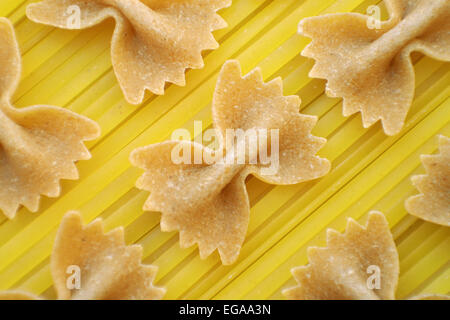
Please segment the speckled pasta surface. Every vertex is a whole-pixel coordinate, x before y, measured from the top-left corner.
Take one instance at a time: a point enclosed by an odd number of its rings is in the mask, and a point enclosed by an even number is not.
[[[146,89],[160,95],[164,93],[165,82],[169,82],[179,85],[185,85],[185,69],[190,68],[203,68],[202,50],[217,49],[218,45],[213,36],[212,31],[226,27],[226,22],[215,12],[231,5],[231,0],[179,0],[175,1],[153,0],[45,0],[38,3],[32,4],[27,7],[27,15],[32,21],[67,29],[84,29],[95,25],[110,17],[115,19],[116,25],[111,44],[112,63],[119,83],[128,102],[135,104],[142,103]]]
[[[74,212],[68,212],[64,217],[60,225],[55,241],[51,258],[51,271],[58,300],[150,300],[161,299],[165,293],[165,289],[153,286],[153,282],[158,268],[150,265],[141,264],[142,247],[138,245],[125,245],[123,228],[117,228],[104,234],[102,220],[98,219],[83,227],[80,213]],[[31,300],[39,298],[31,294],[19,291],[0,292],[0,300]]]
[[[21,72],[21,62],[19,50],[12,24],[6,18],[0,18],[0,186],[0,210],[10,219],[14,218],[18,209],[23,205],[31,211],[38,211],[40,196],[57,197],[60,193],[60,179],[78,179],[78,171],[74,163],[79,160],[86,160],[90,158],[90,154],[82,141],[96,139],[100,134],[100,128],[94,121],[67,110],[60,108],[48,106],[34,106],[20,109],[16,109],[11,103],[11,98],[19,81]]]
[[[298,285],[282,292],[288,299],[303,300],[394,300],[400,272],[400,266],[398,252],[386,218],[381,212],[373,211],[369,213],[366,226],[362,226],[353,219],[349,219],[344,233],[340,233],[332,229],[327,229],[327,247],[308,247],[308,254],[309,264],[291,269],[291,271]],[[410,300],[450,300],[450,295],[424,294],[411,297]]]
[[[199,247],[201,257],[205,258],[217,249],[224,264],[231,264],[237,260],[247,230],[249,219],[249,203],[245,183],[245,179],[250,173],[271,184],[293,184],[318,178],[326,174],[330,169],[330,162],[315,154],[327,140],[312,135],[311,130],[317,121],[316,117],[299,114],[300,99],[296,96],[283,96],[281,79],[277,78],[267,83],[263,82],[261,71],[257,68],[242,78],[239,62],[231,60],[225,63],[220,73],[213,99],[213,123],[219,141],[218,148],[214,150],[197,143],[188,141],[168,141],[135,150],[131,155],[132,164],[145,170],[145,174],[137,182],[138,187],[151,193],[143,209],[162,212],[161,227],[163,231],[180,230],[180,246],[187,247],[197,243]],[[226,135],[226,130],[241,130],[246,133],[261,129],[268,135],[271,130],[277,130],[279,163],[278,169],[269,173],[270,165],[259,160],[261,153],[252,154],[248,149],[240,149],[235,136]],[[196,153],[200,155],[200,162],[178,163],[173,162],[173,150],[180,148],[189,152],[189,161]],[[258,130],[258,141],[269,144],[270,139],[263,139]],[[259,144],[257,150],[268,149],[266,144]],[[214,161],[208,163],[208,159],[219,155]],[[242,162],[236,161],[242,157]]]
[[[439,153],[434,155],[422,155],[421,159],[426,171],[426,175],[417,175],[412,177],[412,183],[421,193],[413,196],[406,200],[405,207],[409,213],[425,220],[446,226],[450,226],[450,138],[443,136],[439,136]]]
[[[439,60],[450,61],[450,0],[385,0],[390,16],[389,21],[378,21],[378,25],[372,23],[372,17],[356,13],[342,13],[306,18],[299,23],[299,32],[312,39],[311,44],[306,47],[302,54],[317,61],[310,73],[311,77],[327,79],[327,95],[344,98],[343,113],[346,117],[361,111],[363,126],[368,127],[380,120],[387,135],[395,135],[401,131],[414,97],[415,79],[413,64],[410,57],[412,52],[417,51]]]
[[[349,219],[345,232],[341,234],[334,230],[328,228],[327,235],[327,247],[322,248],[316,247],[308,248],[309,265],[292,269],[293,276],[298,281],[298,286],[288,289],[283,292],[285,296],[291,299],[306,300],[359,300],[394,299],[399,275],[399,260],[397,250],[386,219],[384,215],[378,212],[371,212],[366,227],[362,226],[352,219]],[[380,271],[380,289],[373,290],[367,287],[368,271],[372,265]]]

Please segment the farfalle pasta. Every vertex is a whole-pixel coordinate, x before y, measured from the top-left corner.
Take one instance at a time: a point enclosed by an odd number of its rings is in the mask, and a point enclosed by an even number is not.
[[[439,154],[433,155],[422,155],[421,159],[426,171],[426,175],[417,175],[412,177],[412,183],[421,193],[408,198],[405,203],[406,210],[411,214],[428,221],[446,226],[450,226],[450,138],[443,136],[439,136]]]
[[[84,145],[82,141],[96,139],[100,134],[100,128],[94,121],[64,109],[50,106],[35,106],[19,109],[12,106],[11,98],[20,79],[21,67],[20,53],[12,25],[6,18],[0,18],[0,187],[0,210],[9,218],[14,218],[18,208],[22,205],[33,211],[38,211],[40,196],[57,197],[60,193],[59,179],[78,179],[78,172],[74,162],[80,160],[86,160],[90,158],[90,154]]]
[[[395,300],[395,292],[397,287],[400,269],[397,249],[384,214],[374,211],[369,213],[367,225],[362,226],[350,218],[344,233],[342,234],[332,229],[327,229],[327,247],[308,247],[308,254],[309,265],[293,268],[292,273],[299,285],[285,290],[282,292],[288,299],[303,300]],[[425,295],[412,298],[425,300],[448,299],[448,296],[436,295]]]
[[[150,265],[141,264],[142,250],[141,245],[125,245],[123,228],[118,228],[104,234],[102,220],[98,219],[86,226],[82,225],[81,215],[76,212],[69,212],[63,218],[56,237],[51,258],[51,271],[58,300],[150,300],[161,299],[165,293],[165,289],[153,286],[153,282],[157,272],[157,268]],[[40,298],[30,293],[19,291],[0,292],[0,300],[31,300]]]
[[[218,45],[211,32],[225,27],[227,23],[215,12],[232,4],[230,0],[174,0],[168,1],[152,0],[45,0],[38,3],[29,5],[27,9],[27,15],[32,21],[67,29],[84,29],[100,23],[106,19],[111,17],[115,19],[116,25],[111,44],[112,63],[118,81],[127,101],[133,104],[141,103],[144,97],[145,89],[160,95],[164,93],[165,82],[170,82],[181,86],[185,85],[185,69],[190,68],[203,68],[202,50],[217,49]]]
[[[179,230],[181,247],[189,247],[197,242],[202,259],[208,256],[217,248],[223,264],[231,264],[236,260],[245,237],[249,221],[249,203],[245,183],[246,177],[251,174],[268,183],[275,184],[294,184],[318,178],[326,174],[330,169],[329,161],[315,155],[327,140],[310,134],[318,118],[299,114],[300,99],[296,96],[283,96],[281,79],[277,78],[267,83],[263,82],[261,71],[257,68],[242,78],[239,62],[231,60],[225,63],[220,73],[212,103],[213,121],[218,140],[218,147],[213,149],[192,141],[169,141],[137,149],[129,156],[132,164],[145,170],[145,174],[137,181],[137,187],[151,192],[143,210],[162,212],[161,227],[163,231]],[[182,162],[174,161],[174,154],[178,154],[180,149],[189,154],[187,161]],[[264,149],[275,161],[263,161],[264,155]],[[229,132],[242,132],[243,136],[230,135]],[[274,162],[278,163],[277,168],[272,167]],[[274,129],[277,135],[272,135]],[[252,136],[249,132],[257,133]]]
[[[450,61],[450,0],[385,0],[390,16],[389,21],[379,21],[379,26],[371,26],[372,17],[354,13],[341,13],[303,19],[299,25],[299,33],[312,38],[312,42],[301,52],[305,56],[315,59],[316,63],[310,73],[311,77],[327,79],[327,94],[333,97],[343,97],[343,113],[345,117],[361,111],[363,126],[368,127],[380,120],[387,135],[395,135],[401,131],[414,97],[415,81],[414,70],[410,55],[416,50],[437,60]]]

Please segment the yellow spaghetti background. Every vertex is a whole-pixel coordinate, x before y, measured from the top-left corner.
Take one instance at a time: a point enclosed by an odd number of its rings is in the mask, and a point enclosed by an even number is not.
[[[368,211],[374,209],[386,213],[400,254],[400,276],[397,298],[423,293],[450,293],[450,229],[417,219],[406,212],[403,203],[408,196],[417,193],[410,183],[410,175],[424,172],[418,155],[437,152],[437,134],[450,135],[450,65],[415,53],[416,96],[404,129],[399,135],[389,137],[384,134],[379,123],[368,129],[363,129],[360,114],[348,118],[342,117],[342,100],[327,97],[324,93],[324,81],[307,77],[314,62],[298,55],[310,40],[297,35],[297,24],[302,18],[332,12],[365,12],[370,5],[383,4],[374,0],[234,0],[232,6],[219,12],[229,26],[214,33],[221,46],[217,51],[205,52],[205,69],[187,71],[187,87],[169,86],[164,96],[147,95],[144,103],[137,107],[126,103],[113,72],[110,57],[110,41],[113,30],[112,20],[90,29],[79,31],[67,31],[33,23],[25,17],[25,6],[34,1],[16,0],[0,0],[0,16],[6,16],[14,23],[23,58],[22,80],[13,101],[18,107],[40,104],[61,106],[87,116],[98,122],[102,128],[102,138],[88,144],[93,156],[92,160],[79,162],[80,181],[62,181],[62,196],[56,199],[42,198],[39,213],[31,213],[22,208],[15,219],[10,221],[0,214],[0,290],[18,288],[54,299],[49,266],[49,258],[56,230],[63,215],[70,210],[80,210],[86,223],[98,217],[104,218],[107,230],[124,225],[127,243],[138,243],[144,247],[144,263],[153,264],[159,267],[156,284],[167,288],[166,299],[282,299],[281,289],[295,284],[289,269],[307,263],[306,247],[325,244],[325,230],[330,227],[343,231],[348,216],[364,223]],[[148,194],[133,187],[141,171],[131,166],[127,158],[134,148],[167,140],[175,129],[185,128],[193,132],[193,120],[202,120],[204,124],[211,125],[211,100],[218,73],[223,63],[231,58],[240,60],[244,74],[257,66],[261,67],[266,81],[278,76],[283,78],[285,95],[297,94],[302,98],[301,112],[321,117],[312,134],[328,138],[328,142],[319,154],[332,160],[332,172],[319,180],[292,186],[271,186],[250,177],[247,183],[252,208],[248,233],[238,261],[230,266],[222,266],[216,252],[204,261],[199,258],[197,248],[180,249],[177,232],[161,233],[159,226],[160,213],[143,212],[142,207]]]

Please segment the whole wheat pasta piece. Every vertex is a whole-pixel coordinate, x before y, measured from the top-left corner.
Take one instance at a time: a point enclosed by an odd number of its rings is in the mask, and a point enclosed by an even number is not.
[[[309,265],[292,269],[293,274],[299,285],[284,291],[284,295],[291,299],[308,300],[325,300],[394,299],[399,275],[399,264],[397,250],[387,222],[383,214],[373,211],[369,216],[366,228],[360,225],[352,219],[348,220],[345,233],[341,234],[331,229],[327,229],[327,247],[322,248],[316,247],[308,247],[308,255]],[[367,280],[370,275],[366,272],[371,265],[379,268],[381,281],[379,290],[372,290],[367,287]]]
[[[231,5],[231,0],[75,0],[46,0],[32,4],[27,7],[27,16],[35,22],[66,29],[82,29],[91,27],[100,23],[108,18],[113,18],[116,23],[111,45],[112,64],[120,86],[128,103],[137,104],[143,102],[145,89],[159,95],[163,95],[166,82],[174,83],[181,86],[185,86],[185,72],[187,68],[197,69],[203,67],[202,51],[207,50],[217,49],[219,45],[212,35],[212,31],[227,27],[226,23],[216,12]]]
[[[415,81],[414,69],[411,59],[411,53],[417,51],[438,60],[450,62],[450,0],[385,0],[390,16],[390,20],[373,23],[373,18],[359,13],[340,13],[302,19],[299,25],[299,33],[312,38],[312,42],[303,50],[302,55],[313,58],[316,62],[310,73],[311,77],[327,79],[327,95],[343,98],[343,113],[345,117],[361,111],[363,124],[366,129],[380,119],[386,135],[395,135],[401,131],[414,97]]]
[[[83,227],[81,215],[77,212],[69,212],[63,218],[56,237],[51,258],[51,271],[58,300],[150,300],[161,299],[165,293],[165,289],[154,286],[153,282],[157,272],[157,267],[150,265],[141,264],[142,250],[141,245],[126,245],[124,239],[124,232],[122,226],[104,234],[102,219],[97,219]],[[37,296],[21,291],[0,292],[0,300],[26,300],[39,299]]]
[[[409,197],[405,203],[406,210],[411,214],[428,221],[446,226],[450,226],[450,138],[441,135],[439,138],[439,153],[435,155],[422,155],[421,159],[426,171],[426,175],[416,175],[412,177],[412,183],[420,192],[420,194]]]
[[[305,266],[295,267],[291,271],[298,285],[294,287],[283,290],[283,294],[289,299],[302,300],[394,300],[399,276],[399,259],[397,249],[387,221],[383,213],[372,211],[368,217],[367,226],[362,226],[353,219],[349,219],[344,233],[340,233],[332,229],[327,229],[327,247],[309,247],[307,252],[309,264]],[[449,299],[449,296],[441,295],[423,295],[410,298],[424,300]]]
[[[21,68],[20,53],[12,24],[5,18],[0,18],[0,187],[0,210],[10,219],[14,218],[18,209],[23,205],[33,212],[38,210],[40,196],[57,197],[61,193],[59,181],[63,179],[77,180],[79,177],[75,162],[79,160],[86,160],[90,158],[90,153],[84,145],[83,141],[96,139],[100,134],[100,128],[94,121],[62,108],[41,105],[17,109],[11,104],[11,98],[20,80]]]
[[[277,78],[267,83],[263,82],[261,71],[257,68],[242,78],[239,62],[232,60],[225,63],[220,73],[213,99],[212,109],[214,126],[219,146],[213,149],[192,141],[168,141],[137,149],[131,154],[130,159],[133,165],[145,170],[144,175],[137,181],[137,188],[151,192],[143,210],[162,212],[161,227],[163,231],[180,230],[180,245],[185,248],[198,243],[201,258],[205,258],[217,249],[223,264],[232,264],[237,259],[247,231],[250,209],[245,182],[246,177],[251,174],[268,183],[281,185],[286,184],[294,184],[315,179],[324,176],[330,169],[330,162],[315,155],[327,140],[310,134],[318,118],[299,113],[300,99],[296,96],[283,96],[281,79]],[[178,154],[181,150],[184,155],[188,155],[186,161],[175,161],[174,154]],[[249,148],[240,148],[242,140],[254,147],[253,154]],[[261,161],[264,157],[263,149],[271,156],[273,161]],[[240,140],[236,135],[227,135],[227,130],[243,133]],[[252,131],[257,140],[250,142]],[[274,141],[278,141],[277,151],[275,147]]]

